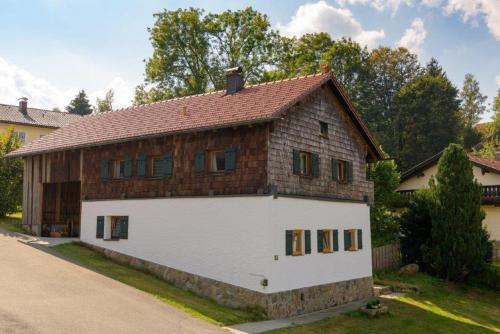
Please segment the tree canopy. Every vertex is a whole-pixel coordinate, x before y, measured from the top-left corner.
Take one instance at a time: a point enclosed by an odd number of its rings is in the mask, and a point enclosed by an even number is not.
[[[13,135],[13,128],[8,128],[7,130],[0,134],[0,211],[0,217],[4,217],[5,215],[19,211],[21,205],[22,197],[23,162],[21,158],[5,158],[5,155],[21,146],[21,143],[17,136]]]
[[[66,110],[70,113],[78,114],[83,116],[91,114],[93,111],[93,109],[88,100],[87,95],[84,90],[81,90],[76,96],[73,100],[71,100],[69,104],[66,108]]]

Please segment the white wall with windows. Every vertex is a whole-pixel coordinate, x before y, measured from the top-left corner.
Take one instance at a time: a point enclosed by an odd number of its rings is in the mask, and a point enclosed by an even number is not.
[[[369,218],[369,207],[363,203],[338,202],[282,197],[275,199],[271,196],[236,196],[232,197],[215,197],[88,201],[82,202],[82,218],[81,237],[82,241],[177,269],[261,292],[275,292],[372,276]],[[98,216],[128,216],[128,239],[108,240],[96,238],[96,221]],[[338,229],[338,251],[328,252],[318,252],[317,239],[317,230],[331,230]],[[286,230],[301,230],[301,255],[286,255]],[[344,230],[362,230],[362,250],[349,251],[344,249]],[[311,254],[305,254],[304,244],[305,230],[310,230]],[[261,284],[267,278],[267,287]]]

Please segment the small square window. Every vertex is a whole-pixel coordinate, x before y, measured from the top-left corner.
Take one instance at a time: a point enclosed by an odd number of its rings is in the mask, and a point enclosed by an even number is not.
[[[225,153],[222,149],[218,151],[212,151],[210,155],[210,159],[211,159],[210,163],[210,167],[212,172],[221,172],[225,171]]]
[[[321,136],[326,137],[328,137],[328,124],[325,122],[320,121],[319,124],[320,122],[320,132]]]
[[[125,161],[123,160],[116,160],[114,163],[114,172],[113,177],[116,178],[123,178],[124,176],[125,165]]]
[[[311,166],[312,164],[311,153],[307,152],[300,152],[300,174],[306,176],[312,175],[311,174]]]
[[[302,230],[293,230],[292,249],[292,255],[295,256],[302,255]]]
[[[153,177],[159,177],[163,176],[163,158],[161,157],[152,157],[151,160],[151,171],[150,175]]]

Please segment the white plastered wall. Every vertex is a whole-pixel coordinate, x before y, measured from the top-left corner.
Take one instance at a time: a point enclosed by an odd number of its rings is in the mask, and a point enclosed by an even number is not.
[[[369,207],[365,204],[280,197],[276,199],[270,196],[247,196],[241,197],[185,198],[126,200],[85,201],[82,205],[81,241],[177,269],[257,291],[269,293],[371,276],[371,252],[369,218]],[[128,240],[110,241],[96,238],[96,216],[118,216],[129,215]],[[285,255],[285,233],[287,229],[311,229],[312,254],[291,257]],[[328,254],[317,253],[316,229],[339,229],[339,252]],[[363,250],[353,252],[343,251],[343,229],[363,229]],[[260,284],[264,278],[268,279],[268,286],[264,287]]]

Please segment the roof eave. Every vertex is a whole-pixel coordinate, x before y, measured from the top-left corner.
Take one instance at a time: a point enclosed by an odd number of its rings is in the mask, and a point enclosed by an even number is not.
[[[155,134],[138,136],[123,138],[95,143],[91,143],[79,145],[75,145],[62,148],[57,148],[45,150],[40,150],[23,153],[17,153],[14,151],[9,153],[4,157],[10,158],[34,156],[37,155],[65,151],[81,149],[106,145],[128,142],[145,139],[151,139],[166,136],[199,132],[222,129],[241,126],[261,124],[267,123],[279,119],[279,117],[267,117],[269,118],[264,118],[241,122],[237,122],[233,123],[215,126],[195,128],[192,128],[184,130],[165,132]]]

